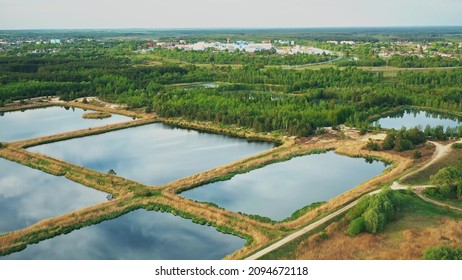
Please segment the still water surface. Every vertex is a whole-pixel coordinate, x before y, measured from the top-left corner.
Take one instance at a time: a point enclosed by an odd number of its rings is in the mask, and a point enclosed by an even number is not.
[[[191,259],[197,260],[202,259],[219,259],[241,248],[246,241],[238,237],[218,232],[212,227],[197,225],[188,220],[166,213],[142,210],[136,210],[113,220],[105,221],[99,224],[82,228],[65,235],[58,236],[29,246],[24,250],[7,256],[0,259],[41,259],[45,260],[68,259],[86,259],[93,260],[116,259],[149,259],[153,260],[160,259],[164,260]]]
[[[63,177],[58,177],[12,162],[0,158],[0,234],[29,226],[45,218],[52,217],[102,202],[106,201],[107,194],[84,186],[71,181]]]
[[[257,154],[272,148],[275,144],[260,142],[250,142],[246,140],[217,134],[204,133],[192,130],[178,128],[160,123],[121,130],[103,134],[53,143],[29,148],[30,151],[44,154],[102,172],[108,172],[111,168],[120,176],[146,184],[151,185],[162,184],[220,166],[248,156]]]
[[[28,139],[76,130],[108,125],[132,120],[132,118],[120,115],[113,114],[110,118],[100,119],[85,119],[81,117],[86,112],[80,108],[58,107],[52,107],[0,113],[0,142],[9,142]]]
[[[383,172],[386,167],[384,163],[376,161],[368,163],[362,158],[352,158],[336,154],[333,151],[321,154],[316,154],[294,158],[288,161],[273,164],[242,174],[236,175],[230,180],[213,183],[184,192],[180,195],[197,201],[210,202],[232,211],[263,216],[278,221],[288,217],[295,211],[307,205],[317,202],[328,200]]]
[[[403,128],[401,127],[412,128],[417,126],[421,126],[423,130],[427,125],[434,127],[440,125],[446,128],[447,127],[456,127],[462,125],[462,119],[456,117],[443,114],[433,113],[422,111],[406,110],[408,111],[401,111],[387,117],[382,118],[377,121],[383,129],[384,128],[390,129],[392,128],[397,130]]]

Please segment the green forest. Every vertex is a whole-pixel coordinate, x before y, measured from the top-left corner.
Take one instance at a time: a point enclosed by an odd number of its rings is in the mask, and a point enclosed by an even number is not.
[[[443,111],[462,112],[462,69],[443,69],[424,71],[401,71],[391,77],[381,72],[371,72],[352,66],[302,70],[286,69],[276,66],[282,64],[302,64],[332,59],[325,55],[296,55],[289,58],[270,53],[251,54],[175,51],[164,49],[155,50],[154,55],[141,55],[137,50],[147,41],[131,39],[124,40],[83,41],[61,45],[58,50],[50,49],[53,45],[27,45],[0,53],[0,107],[15,100],[46,96],[58,96],[65,100],[72,100],[79,97],[96,96],[108,101],[128,104],[132,108],[145,107],[163,117],[182,117],[190,119],[247,127],[266,132],[277,131],[290,135],[306,136],[319,133],[321,127],[343,125],[372,129],[372,118],[397,108],[408,107],[423,107]],[[218,88],[186,87],[178,84],[198,83],[217,82]],[[390,62],[397,61],[407,67],[408,63],[422,67],[410,57],[405,59],[391,57]],[[450,130],[446,136],[460,136],[460,130]],[[189,63],[172,63],[172,58]],[[193,65],[197,63],[209,63],[205,66]],[[242,66],[221,65],[238,63]],[[274,67],[264,67],[270,63]]]

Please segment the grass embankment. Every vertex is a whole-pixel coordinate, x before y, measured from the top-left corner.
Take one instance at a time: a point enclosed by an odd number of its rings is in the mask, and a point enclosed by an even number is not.
[[[205,132],[228,135],[236,137],[243,138],[250,140],[261,141],[266,141],[275,143],[279,145],[287,141],[285,135],[273,133],[260,133],[255,131],[251,129],[243,128],[230,125],[225,125],[208,122],[204,122],[192,121],[180,118],[159,118],[159,121],[168,124],[184,128],[192,129]]]
[[[65,106],[81,108],[81,109],[102,112],[113,114],[117,114],[139,119],[144,118],[154,118],[157,116],[153,113],[146,113],[141,110],[136,111],[134,110],[130,110],[119,108],[115,108],[103,105],[105,104],[98,105],[90,103],[76,102],[57,102],[55,103],[51,102],[50,104],[57,106]]]
[[[84,113],[82,116],[82,118],[87,119],[99,119],[110,118],[112,115],[110,113],[104,112],[91,112],[87,113]]]
[[[16,149],[10,145],[0,150],[0,157],[13,161],[32,168],[37,169],[56,176],[63,176],[78,183],[101,191],[109,193],[117,197],[121,196],[122,197],[144,192],[145,187],[138,183],[119,177],[99,172],[72,164],[40,154],[32,153],[22,149]]]
[[[40,137],[28,140],[14,142],[8,143],[12,146],[19,148],[26,148],[34,146],[56,142],[66,140],[101,134],[109,132],[135,127],[141,126],[158,122],[160,121],[155,118],[150,119],[141,119],[128,122],[121,123],[104,126],[73,131],[72,132],[62,133],[49,136]]]
[[[354,237],[349,236],[345,233],[348,225],[343,221],[335,222],[325,228],[324,234],[312,233],[310,237],[299,240],[274,252],[270,257],[284,259],[288,256],[295,259],[421,259],[426,248],[436,246],[448,246],[453,247],[462,243],[462,213],[449,210],[428,203],[411,194],[400,192],[401,201],[398,219],[390,222],[382,233],[374,234],[364,233]]]
[[[48,103],[33,103],[27,104],[15,103],[13,104],[8,104],[8,105],[4,107],[0,107],[0,113],[5,112],[9,112],[26,110],[30,109],[47,108],[45,107],[55,106],[55,105]]]

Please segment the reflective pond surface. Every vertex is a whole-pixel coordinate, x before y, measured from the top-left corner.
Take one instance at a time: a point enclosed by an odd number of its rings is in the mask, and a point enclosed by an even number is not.
[[[332,152],[317,154],[294,158],[288,161],[273,164],[249,172],[245,174],[240,174],[227,181],[216,182],[181,193],[181,196],[198,201],[211,202],[231,211],[263,216],[278,221],[291,216],[293,212],[307,205],[317,202],[328,200],[383,172],[386,167],[384,163],[376,161],[367,162],[362,158],[352,158],[336,154]]]
[[[409,110],[405,111],[401,111],[387,117],[382,118],[377,121],[383,129],[384,128],[390,129],[392,128],[397,130],[402,128],[403,126],[409,129],[420,125],[424,129],[428,125],[435,127],[439,125],[445,127],[456,127],[462,125],[462,119],[452,116],[441,114],[435,113],[431,113],[424,111],[420,111]]]
[[[111,132],[109,133],[64,141],[29,148],[30,151],[41,153],[83,166],[103,172],[108,172],[111,168],[120,176],[146,184],[151,185],[162,184],[220,166],[248,156],[257,154],[272,148],[275,144],[260,142],[249,142],[243,139],[185,129],[178,128],[160,123]]]
[[[188,259],[219,259],[241,248],[246,241],[238,237],[218,232],[212,227],[197,225],[188,220],[166,213],[142,210],[136,210],[113,220],[105,221],[99,224],[82,228],[65,235],[58,236],[54,238],[30,245],[25,250],[0,258],[1,259],[89,259],[93,260],[110,259],[161,259],[165,260]]]
[[[0,158],[0,234],[29,226],[45,218],[53,217],[59,215],[85,207],[106,201],[106,193],[86,187],[71,181],[63,177],[58,177],[5,160]]]
[[[82,118],[82,114],[92,111],[85,111],[79,108],[59,107],[48,107],[46,108],[32,109],[24,111],[17,111],[0,113],[0,142],[9,142],[28,139],[76,130],[108,125],[132,120],[132,118],[120,115],[113,114],[111,117],[103,119],[86,119]]]

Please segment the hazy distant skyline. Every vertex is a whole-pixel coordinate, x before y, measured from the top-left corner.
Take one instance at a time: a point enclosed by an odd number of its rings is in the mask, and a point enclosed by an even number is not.
[[[122,1],[100,0],[0,0],[0,29],[84,29],[113,28],[235,28],[310,27],[364,27],[387,26],[462,26],[462,0],[323,0],[162,0],[136,0]]]

